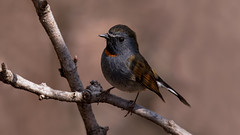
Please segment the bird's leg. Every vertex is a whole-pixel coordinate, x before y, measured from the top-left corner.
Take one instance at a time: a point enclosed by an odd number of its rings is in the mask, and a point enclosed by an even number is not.
[[[136,96],[134,101],[131,100],[130,102],[131,102],[128,108],[127,107],[128,111],[127,113],[124,117],[128,116],[129,112],[131,116],[132,114],[132,112],[134,108],[134,106],[136,102],[139,95],[139,91]]]
[[[111,90],[115,88],[116,87],[111,87],[105,91],[103,91],[109,94]]]
[[[97,104],[99,104],[100,101],[104,100],[105,95],[109,94],[111,90],[115,88],[116,87],[110,87],[110,88],[101,92],[99,96],[100,96],[100,97]]]

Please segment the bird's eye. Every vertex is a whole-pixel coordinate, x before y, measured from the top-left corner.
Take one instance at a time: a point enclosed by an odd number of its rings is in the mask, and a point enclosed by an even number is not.
[[[124,41],[124,37],[119,37],[119,41],[122,42]]]

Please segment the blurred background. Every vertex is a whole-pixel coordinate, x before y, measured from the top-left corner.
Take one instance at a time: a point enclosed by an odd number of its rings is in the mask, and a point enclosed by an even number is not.
[[[72,56],[78,55],[78,71],[85,87],[93,80],[99,81],[105,89],[110,87],[101,73],[100,62],[101,53],[105,46],[105,40],[97,36],[101,34],[106,33],[111,26],[118,24],[126,24],[136,32],[140,50],[151,66],[155,69],[157,73],[188,100],[192,108],[185,107],[176,97],[162,89],[161,90],[166,101],[164,104],[159,97],[150,91],[145,91],[141,93],[137,103],[160,114],[165,118],[173,120],[182,127],[194,134],[203,135],[215,135],[240,134],[239,82],[240,56],[240,14],[239,1],[235,0],[226,1],[222,0],[207,0],[195,1],[181,0],[177,1],[163,0],[155,0],[151,1],[143,0],[133,1],[125,0],[119,1],[103,0],[99,1],[91,0],[86,1],[80,0],[50,0],[50,5],[59,27],[68,46]],[[38,84],[44,82],[52,88],[70,91],[65,79],[60,76],[58,70],[60,66],[50,41],[39,21],[31,0],[16,1],[12,0],[0,0],[0,63],[5,62],[12,71]],[[86,134],[82,120],[75,103],[68,103],[51,100],[39,101],[36,95],[21,90],[17,90],[0,82],[0,135],[40,135],[44,134],[73,135]],[[93,104],[93,109],[98,123],[102,126],[109,126],[108,134],[112,135],[133,134],[143,135],[148,134],[154,135],[161,134],[166,134],[162,128],[149,121],[134,115],[123,118],[127,112],[110,105],[100,103],[99,105]],[[136,93],[127,93],[114,89],[112,93],[129,100],[135,98]]]

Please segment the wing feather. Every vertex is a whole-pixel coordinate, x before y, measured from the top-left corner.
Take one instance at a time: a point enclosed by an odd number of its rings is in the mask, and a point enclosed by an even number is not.
[[[144,57],[139,54],[134,54],[136,55],[131,55],[128,59],[127,65],[132,72],[132,78],[135,78],[137,82],[141,83],[143,85],[150,90],[154,92],[165,102],[165,101],[162,96],[160,92],[159,93],[159,88],[155,77],[153,72],[151,68],[147,62],[144,58]]]

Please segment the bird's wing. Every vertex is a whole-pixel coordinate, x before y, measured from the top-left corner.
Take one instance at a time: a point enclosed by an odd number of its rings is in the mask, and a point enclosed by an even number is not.
[[[159,93],[159,88],[155,77],[153,72],[151,68],[147,62],[144,58],[144,57],[139,54],[134,54],[136,55],[131,55],[128,59],[127,63],[126,63],[129,69],[131,70],[132,74],[132,78],[136,81],[140,83],[150,90],[154,92],[165,102],[165,101],[162,96],[160,92]]]

